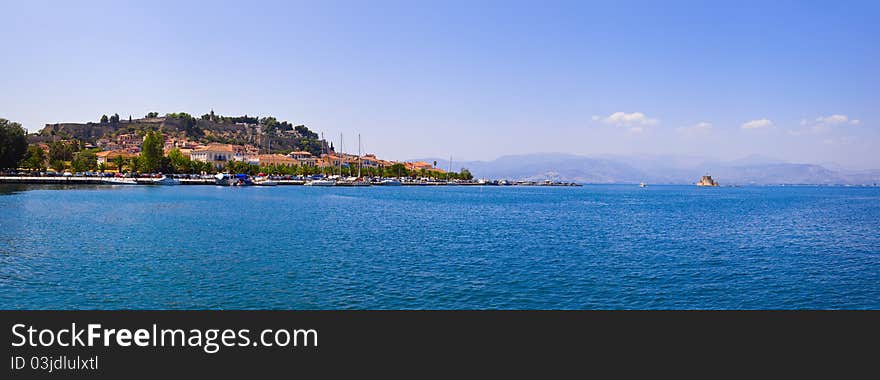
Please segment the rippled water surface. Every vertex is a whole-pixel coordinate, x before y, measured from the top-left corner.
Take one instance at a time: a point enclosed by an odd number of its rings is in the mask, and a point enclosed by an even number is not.
[[[142,186],[56,188],[1,185],[0,190],[0,307],[7,309],[203,309],[410,309],[463,308],[467,309],[746,308],[880,308],[880,188],[760,187],[703,189],[687,186],[588,186],[577,188],[511,187],[414,187],[316,188],[293,186],[270,188],[225,188],[209,186],[146,187]]]

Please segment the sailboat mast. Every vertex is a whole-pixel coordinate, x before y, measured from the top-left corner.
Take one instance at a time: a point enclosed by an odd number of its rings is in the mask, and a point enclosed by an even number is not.
[[[328,151],[326,143],[327,144],[322,131],[321,135],[322,145],[322,154],[326,157],[322,157],[321,164],[321,175],[325,174],[325,165],[326,163],[324,158],[329,157]]]
[[[361,148],[361,136],[362,135],[358,134],[358,176],[356,177],[360,178],[361,176],[361,153],[362,155]]]
[[[339,165],[339,172],[340,178],[342,175],[342,162],[344,158],[345,153],[344,152],[344,144],[343,135],[344,134],[340,133],[340,144]]]
[[[447,181],[447,183],[449,179],[449,175],[451,171],[452,161],[452,156],[450,156],[450,159],[448,164],[448,168],[446,176]]]

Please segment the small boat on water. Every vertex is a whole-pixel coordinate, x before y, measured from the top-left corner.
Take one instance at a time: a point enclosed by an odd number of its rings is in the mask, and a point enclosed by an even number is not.
[[[336,186],[337,183],[336,180],[328,179],[313,179],[315,180],[311,180],[304,183],[305,186]]]
[[[102,183],[114,185],[137,185],[138,183],[135,178],[115,177],[107,178],[100,179]]]
[[[648,186],[645,182],[641,182],[639,185],[640,188],[646,188]]]
[[[276,181],[272,180],[267,176],[258,176],[253,179],[253,184],[257,186],[277,186],[278,184]]]
[[[383,179],[377,184],[384,186],[400,186],[402,185],[401,181],[394,179]]]
[[[222,186],[248,186],[255,185],[253,181],[248,175],[244,174],[240,174],[218,173],[215,177],[215,184]]]
[[[169,186],[178,185],[180,184],[180,180],[171,177],[165,176],[163,174],[163,176],[159,178],[151,179],[150,184],[157,185],[162,185]]]
[[[350,186],[354,187],[371,186],[371,184],[367,181],[362,178],[358,177],[348,177],[337,181],[336,186]]]

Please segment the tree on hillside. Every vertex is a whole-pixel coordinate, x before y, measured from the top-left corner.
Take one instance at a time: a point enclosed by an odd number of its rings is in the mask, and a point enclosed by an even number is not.
[[[71,166],[74,172],[83,172],[95,169],[97,168],[96,156],[94,152],[86,150],[87,151],[81,151],[77,153],[71,163]]]
[[[36,145],[28,145],[27,152],[21,166],[31,170],[41,171],[45,170],[46,166],[46,161],[47,155],[40,146]]]
[[[171,170],[175,173],[185,173],[189,172],[192,168],[192,162],[189,157],[184,156],[179,148],[174,148],[168,152],[167,158],[168,158]]]
[[[107,124],[109,121],[109,119],[107,115],[106,114],[101,116],[100,121],[101,124]]]
[[[74,144],[62,141],[57,141],[49,144],[49,160],[52,161],[58,160],[59,161],[71,161],[73,158],[73,154],[75,150]]]
[[[164,139],[161,133],[156,131],[149,131],[144,138],[141,156],[141,160],[139,163],[139,169],[145,172],[156,172],[160,170],[162,165],[162,159],[164,156]]]
[[[66,166],[64,162],[65,161],[57,160],[50,160],[50,167],[56,171],[60,172],[64,170]]]
[[[461,168],[461,169],[458,176],[459,179],[468,180],[472,180],[473,176],[470,171],[466,168]]]
[[[115,165],[117,172],[121,172],[125,163],[125,159],[120,155],[118,155],[112,160]]]
[[[145,118],[154,118],[159,116],[158,112],[150,112],[145,115]]]
[[[17,168],[19,164],[26,154],[27,146],[26,132],[19,123],[0,118],[0,169],[12,169]]]

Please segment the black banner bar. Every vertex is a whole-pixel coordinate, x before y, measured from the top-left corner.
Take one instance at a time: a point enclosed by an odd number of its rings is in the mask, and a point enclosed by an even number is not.
[[[242,376],[279,374],[332,376],[378,374],[396,374],[422,377],[429,374],[466,375],[473,369],[492,374],[546,374],[576,371],[586,374],[602,369],[625,374],[635,370],[688,372],[703,367],[748,375],[750,368],[804,369],[831,363],[840,372],[866,367],[876,359],[878,335],[877,312],[671,312],[557,311],[0,311],[8,378],[87,376],[121,377],[130,375],[169,376]]]

